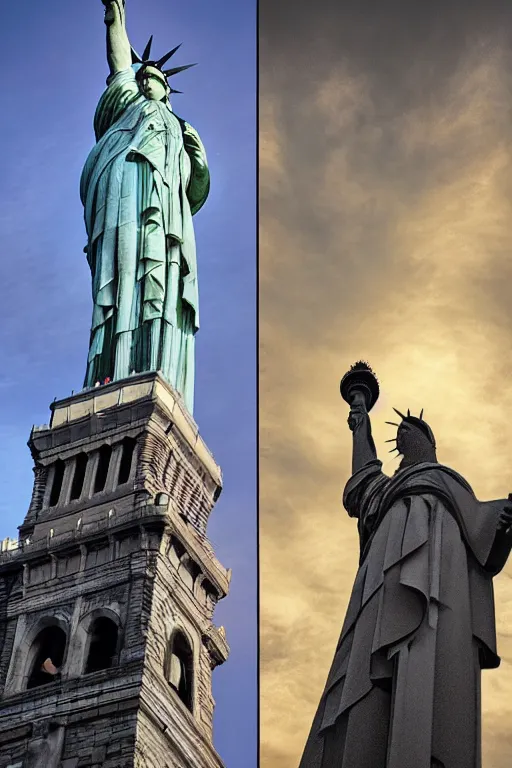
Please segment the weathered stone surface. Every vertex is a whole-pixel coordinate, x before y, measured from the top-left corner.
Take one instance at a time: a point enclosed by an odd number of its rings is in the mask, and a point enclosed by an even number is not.
[[[162,768],[219,768],[223,765],[212,744],[213,697],[211,691],[211,672],[230,653],[223,634],[211,624],[215,604],[228,593],[230,573],[218,562],[206,537],[207,520],[221,489],[221,474],[176,394],[155,374],[145,374],[53,404],[52,426],[32,430],[30,445],[35,464],[35,484],[31,504],[20,530],[20,542],[0,552],[0,767],[21,762],[23,768],[46,761],[47,768],[158,766]],[[68,638],[58,676],[47,684],[26,690],[34,660],[34,645],[43,627],[61,628]],[[101,616],[117,628],[117,647],[110,667],[86,673],[95,623]],[[187,639],[190,656],[184,677],[190,701],[168,683],[169,658],[177,634]],[[70,499],[79,453],[89,456],[80,495]],[[131,437],[136,445],[129,463],[129,480],[119,485],[121,463],[128,467],[123,445]],[[105,444],[111,447],[109,465],[101,466]],[[100,472],[104,474],[104,489],[95,493],[95,483]],[[57,503],[53,483],[60,483]]]

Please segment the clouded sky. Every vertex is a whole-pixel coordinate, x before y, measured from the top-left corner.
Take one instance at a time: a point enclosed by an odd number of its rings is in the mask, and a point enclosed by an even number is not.
[[[256,418],[255,321],[256,267],[255,240],[255,76],[256,4],[254,0],[168,2],[164,0],[127,0],[128,29],[134,47],[141,51],[154,32],[154,51],[161,55],[182,41],[176,64],[198,62],[199,66],[176,77],[174,87],[185,92],[172,100],[175,111],[199,131],[208,152],[212,181],[211,197],[196,218],[202,327],[197,338],[196,419],[202,434],[224,472],[225,490],[211,518],[209,533],[221,563],[233,570],[231,594],[216,610],[215,623],[225,625],[232,652],[229,662],[214,673],[214,696],[216,700],[215,745],[230,768],[253,768],[256,764],[256,561],[255,444]],[[84,377],[92,308],[90,277],[84,253],[85,231],[78,191],[81,169],[94,142],[92,126],[94,111],[108,75],[102,3],[53,0],[0,4],[0,31],[4,68],[1,89],[0,257],[2,261],[2,298],[0,309],[0,538],[14,535],[27,510],[32,488],[32,462],[26,445],[32,425],[48,422],[50,402],[81,388]]]
[[[510,415],[512,411],[512,311],[510,304],[512,269],[512,6],[498,0],[418,3],[392,1],[302,2],[260,0],[261,168],[260,253],[261,412],[261,569],[262,767],[296,768],[325,682],[357,567],[358,534],[341,505],[341,492],[350,472],[351,436],[346,424],[347,406],[339,397],[339,379],[356,359],[368,359],[381,379],[381,398],[372,413],[375,441],[388,474],[398,466],[384,442],[395,434],[385,423],[393,406],[416,413],[422,408],[436,435],[439,459],[465,475],[480,499],[501,498],[512,490]],[[512,567],[495,580],[500,670],[483,673],[484,767],[508,768],[512,749]]]

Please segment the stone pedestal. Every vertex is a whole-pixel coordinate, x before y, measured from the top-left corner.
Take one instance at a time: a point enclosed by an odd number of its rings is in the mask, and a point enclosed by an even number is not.
[[[205,533],[209,515],[222,489],[221,473],[179,396],[158,374],[141,374],[52,403],[51,425],[32,429],[29,444],[34,460],[34,490],[17,546],[10,542],[0,553],[0,767],[19,764],[26,768],[44,754],[46,768],[160,766],[164,768],[218,768],[223,765],[212,743],[213,697],[211,687],[211,671],[226,660],[229,651],[223,630],[212,623],[214,605],[228,593],[230,574],[216,559]],[[34,668],[42,654],[51,656],[56,672],[34,687]]]

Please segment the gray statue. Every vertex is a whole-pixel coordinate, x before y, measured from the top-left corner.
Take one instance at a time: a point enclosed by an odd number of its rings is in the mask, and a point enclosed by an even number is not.
[[[107,87],[98,104],[94,121],[97,143],[87,159],[81,178],[81,198],[84,205],[88,241],[86,252],[92,274],[93,316],[85,386],[93,386],[98,381],[122,379],[135,372],[160,370],[168,381],[182,394],[189,411],[193,410],[194,376],[194,337],[199,325],[196,253],[192,216],[203,206],[209,191],[209,172],[204,148],[196,131],[172,111],[168,96],[175,92],[166,79],[193,65],[180,66],[165,70],[164,66],[179,46],[157,61],[150,60],[152,38],[140,58],[131,47],[126,33],[124,0],[104,0],[107,31],[107,53],[110,70]]]
[[[461,475],[437,462],[434,434],[423,418],[400,414],[395,448],[403,458],[393,478],[384,475],[375,451],[368,412],[378,397],[378,384],[369,366],[358,362],[342,380],[342,395],[351,405],[349,425],[353,433],[353,473],[345,488],[343,503],[350,516],[357,519],[360,539],[360,562],[342,633],[299,768],[481,768],[480,670],[500,665],[496,647],[493,578],[504,566],[511,549],[512,508],[510,498],[481,503]]]

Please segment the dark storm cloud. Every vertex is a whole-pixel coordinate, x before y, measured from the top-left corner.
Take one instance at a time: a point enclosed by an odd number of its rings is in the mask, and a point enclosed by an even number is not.
[[[273,3],[261,0],[261,191],[260,195],[261,467],[261,542],[262,764],[267,768],[295,768],[322,688],[343,617],[357,562],[357,534],[341,508],[341,490],[350,466],[350,440],[337,387],[341,374],[356,358],[368,357],[383,380],[382,394],[373,416],[380,455],[387,461],[383,441],[391,436],[384,424],[392,405],[425,410],[438,435],[441,460],[464,472],[481,498],[499,497],[512,483],[509,467],[510,438],[502,422],[512,408],[512,392],[507,384],[512,373],[510,287],[512,276],[512,6],[494,2]],[[497,580],[498,632],[503,668],[484,677],[484,766],[507,768],[510,751],[512,660],[512,582],[508,571]],[[393,459],[384,471],[394,471]]]

